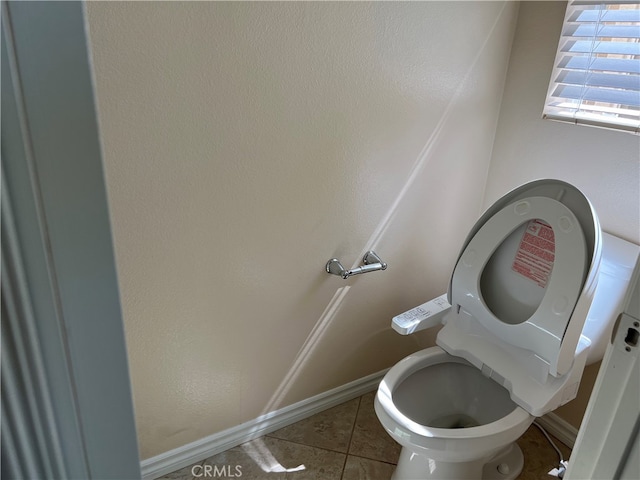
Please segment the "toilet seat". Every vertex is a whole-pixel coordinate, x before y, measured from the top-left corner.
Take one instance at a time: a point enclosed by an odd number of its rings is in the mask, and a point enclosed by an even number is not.
[[[388,371],[379,386],[374,401],[375,412],[385,430],[402,448],[393,477],[397,479],[462,479],[498,478],[493,474],[502,466],[500,478],[514,480],[522,470],[524,462],[523,454],[515,442],[529,427],[535,418],[525,410],[503,395],[509,392],[500,392],[495,407],[492,403],[499,385],[486,387],[488,381],[465,360],[450,355],[438,346],[419,351],[402,360]],[[431,422],[421,419],[425,406],[420,400],[428,399],[435,394],[440,397],[431,400],[426,407],[427,411],[433,408],[434,413],[469,415],[481,421],[480,425],[461,428],[443,428],[430,426]],[[476,415],[487,407],[494,411],[481,420]],[[466,371],[451,388],[450,381],[456,379],[459,367]],[[400,405],[415,394],[416,401],[411,404]],[[461,403],[457,403],[461,396],[470,397]],[[434,368],[436,377],[431,377]]]
[[[517,405],[502,417],[492,422],[468,428],[441,428],[424,425],[413,420],[394,403],[393,397],[398,387],[410,376],[421,370],[442,364],[454,364],[471,365],[459,357],[449,355],[446,351],[436,346],[419,351],[406,357],[391,368],[380,384],[376,396],[376,412],[379,418],[394,421],[396,435],[401,429],[400,440],[415,447],[428,449],[440,445],[443,449],[443,455],[450,455],[450,460],[459,461],[468,460],[479,454],[475,451],[469,451],[468,442],[479,441],[486,449],[491,449],[495,443],[506,443],[507,439],[513,441],[523,434],[534,419],[526,410]],[[429,388],[442,388],[445,386],[430,385]],[[469,459],[464,457],[469,454]]]
[[[559,180],[539,180],[522,186],[503,196],[484,213],[471,230],[459,255],[451,278],[448,299],[452,307],[443,320],[444,326],[438,333],[436,343],[451,355],[462,357],[509,391],[512,399],[532,415],[541,416],[575,397],[591,342],[581,334],[596,287],[602,246],[601,232],[597,216],[591,204],[577,188]],[[545,256],[539,252],[527,257],[527,230],[533,223],[546,229],[547,240],[552,240],[551,259],[541,267],[536,262]],[[528,261],[534,264],[530,271],[525,268]]]
[[[586,243],[580,224],[571,210],[561,203],[549,197],[529,197],[509,204],[491,217],[475,234],[464,250],[453,273],[451,296],[452,305],[461,307],[491,333],[507,344],[525,349],[540,357],[548,363],[552,372],[557,361],[563,338],[585,280],[587,259]],[[544,289],[544,296],[533,314],[521,322],[514,322],[509,318],[499,318],[486,303],[483,297],[480,279],[488,262],[507,237],[524,224],[538,220],[551,227],[554,239],[554,256],[551,269],[545,282],[543,288],[531,276],[522,281],[522,289]],[[500,274],[512,277],[511,282],[518,281],[522,274],[505,267]],[[518,302],[507,295],[500,295],[500,302]],[[585,318],[574,318],[574,321],[584,323]],[[582,331],[582,323],[577,330]]]

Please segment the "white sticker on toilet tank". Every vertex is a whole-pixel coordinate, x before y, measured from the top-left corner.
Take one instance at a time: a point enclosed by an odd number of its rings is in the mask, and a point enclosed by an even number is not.
[[[545,288],[547,284],[553,266],[555,255],[555,239],[552,227],[543,221],[536,219],[529,222],[519,246],[512,267],[514,271],[537,283],[540,287]]]

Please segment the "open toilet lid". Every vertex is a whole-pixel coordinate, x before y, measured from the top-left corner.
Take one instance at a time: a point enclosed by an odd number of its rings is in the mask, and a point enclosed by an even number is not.
[[[504,349],[521,361],[526,358],[539,364],[536,368],[554,376],[560,376],[570,369],[587,313],[575,312],[579,302],[589,304],[595,288],[601,248],[601,232],[596,214],[586,197],[573,186],[557,180],[541,180],[521,186],[495,202],[476,223],[465,241],[451,278],[449,300],[458,315],[450,320],[459,323],[462,328],[452,329],[446,334],[483,336],[490,339],[491,348],[487,348],[487,342],[465,342],[465,357],[475,359],[477,364],[489,365],[504,361]],[[502,355],[498,361],[496,355]]]

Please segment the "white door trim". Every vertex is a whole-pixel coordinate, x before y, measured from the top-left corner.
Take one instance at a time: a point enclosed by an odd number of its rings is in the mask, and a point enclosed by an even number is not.
[[[132,479],[141,476],[125,345],[106,197],[92,78],[82,2],[2,2],[2,261],[2,308],[5,315],[2,324],[2,438],[3,478],[47,478]]]

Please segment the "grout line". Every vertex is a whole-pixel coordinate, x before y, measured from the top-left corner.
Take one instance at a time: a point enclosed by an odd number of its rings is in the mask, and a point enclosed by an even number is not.
[[[347,448],[346,454],[342,470],[341,479],[343,478],[350,449],[356,424],[362,401],[362,394],[358,399],[358,405],[354,416],[348,443]]]
[[[190,466],[191,468],[191,472],[193,472],[193,468],[196,464],[197,465],[203,466],[206,459],[201,460],[203,461],[197,462],[195,463]],[[192,480],[199,480],[199,478],[194,476],[192,476]]]
[[[354,454],[350,454],[348,455],[352,456],[373,461],[386,464],[388,465],[397,466],[397,463],[394,463],[383,460],[377,459],[372,458],[361,455]]]
[[[356,414],[355,414],[353,423],[347,449],[347,453],[351,452],[350,451],[351,446],[355,429],[357,422],[358,417],[362,404],[362,397],[361,395],[358,399],[358,406],[356,410]]]
[[[348,454],[348,455],[377,462],[383,463],[395,466],[397,466],[397,463],[390,462],[388,461],[370,457],[362,455],[363,454]]]
[[[346,448],[345,452],[329,448],[324,447],[320,447],[299,441],[288,439],[284,439],[274,435],[278,430],[266,434],[257,438],[262,438],[267,437],[292,443],[303,446],[307,446],[313,448],[318,448],[323,450],[347,455],[351,442],[351,438],[352,438],[356,420],[359,410],[361,402],[361,396],[337,405],[334,407],[330,407],[335,408],[350,402],[356,399],[358,400],[358,406],[356,407],[356,411],[353,418],[353,423],[351,428],[351,432],[349,437],[349,441]],[[305,421],[312,417],[307,418],[299,421],[287,426],[286,428],[297,424]],[[326,412],[329,408],[318,413],[315,415]]]
[[[276,440],[290,443],[315,449],[318,449],[334,453],[342,454],[343,455],[347,455],[347,453],[342,451],[335,450],[330,448],[322,447],[311,445],[297,441],[275,437],[270,436],[268,435],[263,436],[253,440],[257,440],[261,438],[268,437]]]

